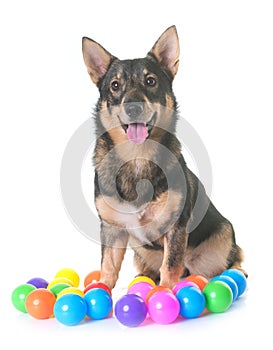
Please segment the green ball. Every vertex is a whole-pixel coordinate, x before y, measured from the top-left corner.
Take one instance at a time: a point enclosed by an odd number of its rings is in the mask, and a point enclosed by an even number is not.
[[[60,283],[58,284],[57,284],[51,287],[50,290],[55,296],[56,298],[57,296],[62,290],[66,288],[71,287],[71,285],[64,283]]]
[[[26,307],[25,306],[25,302],[27,297],[32,291],[36,289],[36,287],[30,284],[22,284],[13,290],[12,295],[11,297],[13,306],[18,310],[22,312],[27,313]]]
[[[232,290],[231,289],[228,285],[227,283],[220,281],[216,280],[218,281],[213,281],[208,283],[203,290],[206,300],[206,309],[213,313],[220,313],[225,311],[231,306],[233,298]]]

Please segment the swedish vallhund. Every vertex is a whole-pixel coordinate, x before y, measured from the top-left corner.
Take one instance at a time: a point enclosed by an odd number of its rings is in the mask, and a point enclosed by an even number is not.
[[[179,58],[179,44],[176,27],[172,26],[161,35],[145,58],[125,60],[120,60],[112,55],[96,42],[88,38],[83,37],[83,56],[89,75],[98,88],[100,95],[95,112],[96,134],[96,142],[93,159],[95,168],[95,203],[101,223],[101,280],[112,289],[116,283],[128,243],[134,251],[134,261],[138,274],[148,276],[160,284],[171,288],[183,277],[189,274],[200,274],[208,278],[214,276],[231,267],[242,270],[243,250],[236,244],[234,231],[231,223],[219,213],[207,196],[204,187],[196,176],[189,170],[181,153],[181,145],[175,134],[176,124],[178,115],[176,99],[172,90],[172,82],[178,70]]]

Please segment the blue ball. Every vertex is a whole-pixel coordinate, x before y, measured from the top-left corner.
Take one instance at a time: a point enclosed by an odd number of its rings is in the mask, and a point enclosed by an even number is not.
[[[135,294],[127,294],[122,297],[116,302],[115,307],[115,316],[120,323],[128,327],[135,327],[139,325],[146,319],[147,313],[147,307],[143,299],[139,296]]]
[[[101,319],[105,318],[109,315],[112,310],[112,306],[113,304],[112,299],[110,295],[106,290],[99,288],[95,288],[90,290],[85,294],[84,298],[86,302],[87,306],[87,314],[90,318],[98,320]]]
[[[85,318],[87,310],[87,306],[85,301],[80,295],[74,294],[66,294],[57,299],[54,306],[54,314],[56,319],[61,323],[68,326],[73,326],[81,322]]]
[[[227,269],[229,270],[225,270],[221,275],[228,276],[232,278],[234,280],[238,287],[238,297],[240,297],[245,291],[247,287],[247,281],[245,275],[240,271],[236,269]]]
[[[194,318],[199,316],[203,311],[205,307],[206,303],[205,297],[204,294],[199,290],[201,289],[191,286],[186,287],[182,288],[177,292],[176,296],[180,304],[180,315],[181,315],[186,318]]]
[[[234,279],[229,276],[225,275],[220,275],[211,279],[211,282],[214,281],[218,280],[226,283],[231,288],[233,297],[233,301],[235,301],[238,297],[238,287]]]

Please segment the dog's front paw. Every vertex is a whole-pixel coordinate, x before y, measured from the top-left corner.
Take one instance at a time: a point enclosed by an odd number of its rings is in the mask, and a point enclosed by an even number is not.
[[[166,279],[161,279],[160,282],[160,286],[162,286],[166,287],[170,289],[174,289],[173,288],[180,280],[180,278],[174,278],[176,279],[170,278],[168,279],[164,278]]]

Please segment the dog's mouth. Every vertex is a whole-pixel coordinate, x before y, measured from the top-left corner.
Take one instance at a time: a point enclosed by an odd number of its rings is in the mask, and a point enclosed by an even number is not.
[[[156,113],[154,113],[152,117],[147,123],[141,122],[135,122],[128,124],[121,124],[127,136],[129,141],[133,143],[138,145],[144,143],[144,141],[148,138],[149,138],[151,131],[155,123],[156,119]]]

